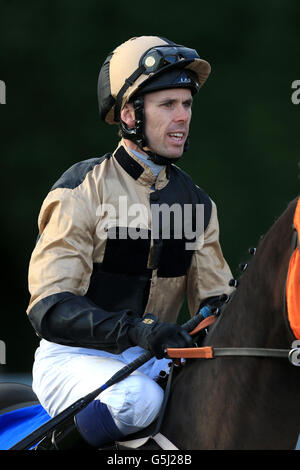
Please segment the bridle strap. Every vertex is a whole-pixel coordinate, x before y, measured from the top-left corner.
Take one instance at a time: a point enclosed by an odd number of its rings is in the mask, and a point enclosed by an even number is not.
[[[257,348],[213,348],[214,357],[221,356],[246,356],[259,357],[284,358],[288,358],[290,351],[289,349],[279,349]]]
[[[214,348],[210,346],[204,346],[206,347],[184,348],[167,348],[166,352],[167,352],[169,358],[195,358],[212,359],[216,357],[223,356],[237,356],[258,357],[285,358],[289,358],[291,350],[287,349],[279,349],[257,348]]]
[[[166,351],[167,356],[172,359],[186,359],[190,358],[211,359],[218,357],[225,356],[256,357],[279,358],[287,358],[294,365],[299,365],[300,363],[298,356],[300,348],[297,344],[296,348],[288,349],[255,348],[245,347],[237,347],[215,348],[211,346],[184,348],[167,348]],[[200,322],[189,334],[193,336],[214,323],[216,319],[216,315],[211,315]],[[295,360],[295,354],[297,354],[297,360]]]

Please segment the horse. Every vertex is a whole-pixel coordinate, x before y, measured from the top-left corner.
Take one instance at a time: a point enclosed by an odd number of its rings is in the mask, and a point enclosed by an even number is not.
[[[299,393],[300,387],[300,370],[286,358],[238,356],[227,356],[210,359],[190,359],[176,369],[160,432],[180,450],[262,450],[295,449],[300,429]],[[259,243],[254,255],[238,280],[238,286],[227,302],[222,305],[220,313],[202,341],[201,348],[209,347],[218,348],[255,348],[289,350],[296,338],[287,318],[286,305],[286,281],[291,256],[295,248],[293,221],[298,199],[297,197],[276,221]],[[13,408],[18,408],[37,399],[26,387],[26,400],[20,396],[14,399]],[[145,449],[158,449],[157,444],[149,442],[141,448]],[[4,403],[2,399],[2,413]]]
[[[300,429],[300,370],[287,360],[271,357],[225,357],[216,357],[214,360],[196,359],[189,360],[174,380],[166,413],[160,432],[180,449],[227,450],[262,450],[295,449]],[[259,243],[254,255],[238,280],[238,286],[204,339],[203,346],[209,345],[223,348],[252,347],[290,349],[295,337],[288,323],[286,312],[285,288],[290,257],[294,247],[293,219],[298,199],[296,197],[276,221]],[[300,304],[299,277],[298,279],[298,304]]]

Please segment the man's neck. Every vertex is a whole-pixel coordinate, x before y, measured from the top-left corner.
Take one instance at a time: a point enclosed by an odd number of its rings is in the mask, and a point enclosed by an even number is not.
[[[123,138],[123,141],[127,147],[128,148],[143,155],[152,160],[155,164],[160,165],[166,165],[170,164],[175,163],[181,158],[179,157],[173,158],[163,157],[154,153],[147,147],[146,147],[142,150],[136,143],[128,139]]]
[[[142,154],[146,156],[148,155],[134,142],[128,139],[123,139],[124,142],[127,147],[131,150],[133,150]]]

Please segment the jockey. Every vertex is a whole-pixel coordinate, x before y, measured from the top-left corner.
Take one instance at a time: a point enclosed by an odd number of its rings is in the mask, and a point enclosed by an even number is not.
[[[101,119],[109,124],[118,125],[121,139],[116,149],[100,158],[93,158],[76,163],[58,179],[43,202],[39,216],[39,237],[31,257],[29,269],[29,288],[31,296],[27,312],[30,321],[41,341],[36,353],[33,368],[33,389],[42,405],[51,416],[55,416],[78,399],[105,383],[113,374],[147,350],[155,356],[127,378],[104,391],[72,420],[54,440],[53,448],[102,448],[148,426],[158,416],[164,393],[157,381],[160,371],[169,372],[169,363],[164,350],[169,347],[189,347],[192,343],[190,336],[176,321],[186,295],[190,314],[194,316],[202,308],[217,304],[220,294],[230,294],[229,280],[233,277],[221,251],[216,205],[206,193],[184,172],[175,165],[188,146],[192,101],[210,74],[210,65],[194,50],[157,36],[143,36],[130,39],[115,49],[102,64],[98,82],[98,100]]]

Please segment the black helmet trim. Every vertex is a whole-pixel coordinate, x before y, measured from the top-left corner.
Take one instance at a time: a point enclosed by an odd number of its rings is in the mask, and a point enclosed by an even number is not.
[[[98,81],[97,89],[98,97],[101,96],[103,97],[101,103],[98,99],[99,109],[99,113],[102,120],[105,120],[106,114],[108,109],[114,106],[115,102],[114,98],[111,94],[111,87],[109,70],[110,68],[110,61],[114,53],[110,53],[107,57],[102,66],[100,70]]]
[[[189,88],[194,96],[199,90],[199,85],[198,78],[195,72],[191,70],[187,69],[182,70],[177,67],[158,75],[156,75],[147,80],[140,85],[134,95],[134,96],[138,96],[142,94],[165,89],[178,88]]]
[[[138,78],[143,74],[151,76],[141,85],[145,85],[150,80],[154,79],[159,74],[161,74],[172,68],[184,68],[195,60],[200,58],[196,50],[177,45],[172,46],[168,44],[166,45],[152,47],[145,52],[140,59],[139,66],[125,81],[116,98],[114,118],[118,123],[119,119],[123,96],[129,87],[133,85]]]
[[[141,66],[129,77],[126,79],[124,84],[120,90],[116,98],[115,108],[114,115],[114,120],[118,122],[120,118],[120,114],[123,96],[127,89],[134,84],[137,79],[140,76],[144,73],[144,68],[145,67]]]

